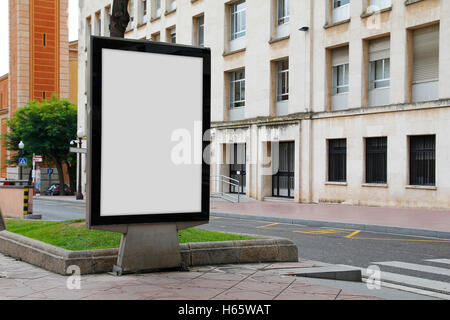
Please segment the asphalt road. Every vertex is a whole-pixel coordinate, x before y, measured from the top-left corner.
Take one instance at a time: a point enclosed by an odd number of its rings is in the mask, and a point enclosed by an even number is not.
[[[398,282],[409,286],[413,286],[420,281],[426,281],[423,288],[429,287],[445,293],[450,294],[450,240],[428,238],[351,230],[324,228],[317,228],[298,225],[275,223],[268,221],[242,220],[243,219],[212,217],[210,224],[201,227],[207,230],[275,237],[281,237],[290,239],[298,246],[300,258],[334,264],[340,264],[366,268],[370,266],[377,265],[383,273],[390,274],[396,279],[400,276]],[[43,219],[50,220],[58,220],[79,219],[85,217],[85,203],[61,202],[50,200],[36,200],[34,204],[34,212],[43,215]]]
[[[341,264],[367,268],[377,262],[389,262],[394,261],[433,266],[437,267],[437,263],[426,261],[438,259],[450,259],[450,240],[435,239],[410,236],[406,236],[351,230],[324,228],[317,228],[298,225],[284,224],[276,224],[266,221],[257,221],[223,218],[212,218],[211,224],[201,228],[216,231],[229,232],[288,238],[297,245],[300,258],[334,264]],[[450,283],[450,264],[438,264],[442,268],[447,268],[449,274],[426,273],[409,269],[400,270],[395,267],[383,265],[381,271],[400,273],[406,275]]]
[[[60,221],[80,219],[85,219],[86,215],[85,203],[83,202],[78,203],[74,202],[51,200],[46,200],[38,199],[34,198],[33,203],[33,213],[41,215],[43,220],[53,220]]]

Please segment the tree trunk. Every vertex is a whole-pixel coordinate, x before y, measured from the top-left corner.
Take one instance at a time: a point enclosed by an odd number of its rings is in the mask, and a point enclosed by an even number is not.
[[[76,170],[74,175],[74,173],[73,168],[67,160],[64,160],[67,167],[67,170],[69,178],[69,185],[71,186],[72,190],[76,190]]]
[[[130,16],[128,12],[128,6],[129,0],[114,0],[113,5],[113,10],[111,18],[110,27],[110,36],[115,37],[124,38],[125,32],[128,24],[130,20]]]
[[[33,178],[32,173],[33,175],[33,171],[32,168],[29,172],[28,181],[28,185],[31,186],[32,184]]]
[[[65,187],[64,178],[64,172],[63,170],[61,161],[57,158],[53,156],[51,156],[51,157],[55,164],[58,172],[59,183],[60,187],[60,195],[65,195],[65,190],[64,185]]]

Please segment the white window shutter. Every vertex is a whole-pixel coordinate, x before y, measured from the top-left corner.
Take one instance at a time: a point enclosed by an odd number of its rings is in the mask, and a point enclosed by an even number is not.
[[[414,31],[413,40],[413,83],[417,83],[435,80],[439,80],[439,25],[432,26],[420,29]]]
[[[370,41],[369,48],[369,61],[375,61],[390,58],[390,39],[389,37],[385,37],[383,38]]]
[[[347,64],[349,63],[349,48],[348,46],[344,46],[346,47],[337,48],[332,51],[332,66]]]

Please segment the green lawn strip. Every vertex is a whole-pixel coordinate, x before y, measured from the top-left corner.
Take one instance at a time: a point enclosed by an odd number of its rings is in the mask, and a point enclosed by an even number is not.
[[[11,220],[6,220],[7,230],[27,237],[69,250],[76,251],[102,249],[118,248],[120,243],[121,234],[111,232],[95,230],[89,230],[84,227],[84,220],[75,220],[62,222]],[[256,239],[248,236],[214,232],[196,228],[179,231],[179,243],[228,241],[237,240],[243,240]]]

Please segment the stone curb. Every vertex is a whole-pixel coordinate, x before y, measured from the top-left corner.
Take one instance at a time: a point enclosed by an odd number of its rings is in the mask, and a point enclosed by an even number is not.
[[[90,274],[111,272],[117,261],[118,249],[79,251],[70,251],[13,233],[3,230],[0,234],[0,253],[7,255],[58,274],[66,275],[67,268],[72,265],[80,266],[81,274]],[[195,243],[181,244],[180,249],[183,267],[188,267],[212,265],[275,262],[298,262],[298,248],[292,241],[279,238],[274,239]]]
[[[234,218],[251,220],[275,222],[290,224],[295,224],[318,227],[326,227],[348,229],[355,229],[365,231],[385,233],[416,236],[437,238],[442,239],[450,239],[450,232],[433,230],[398,227],[352,223],[348,223],[328,221],[302,219],[282,218],[252,215],[246,214],[224,213],[215,212],[210,215],[214,217]]]

